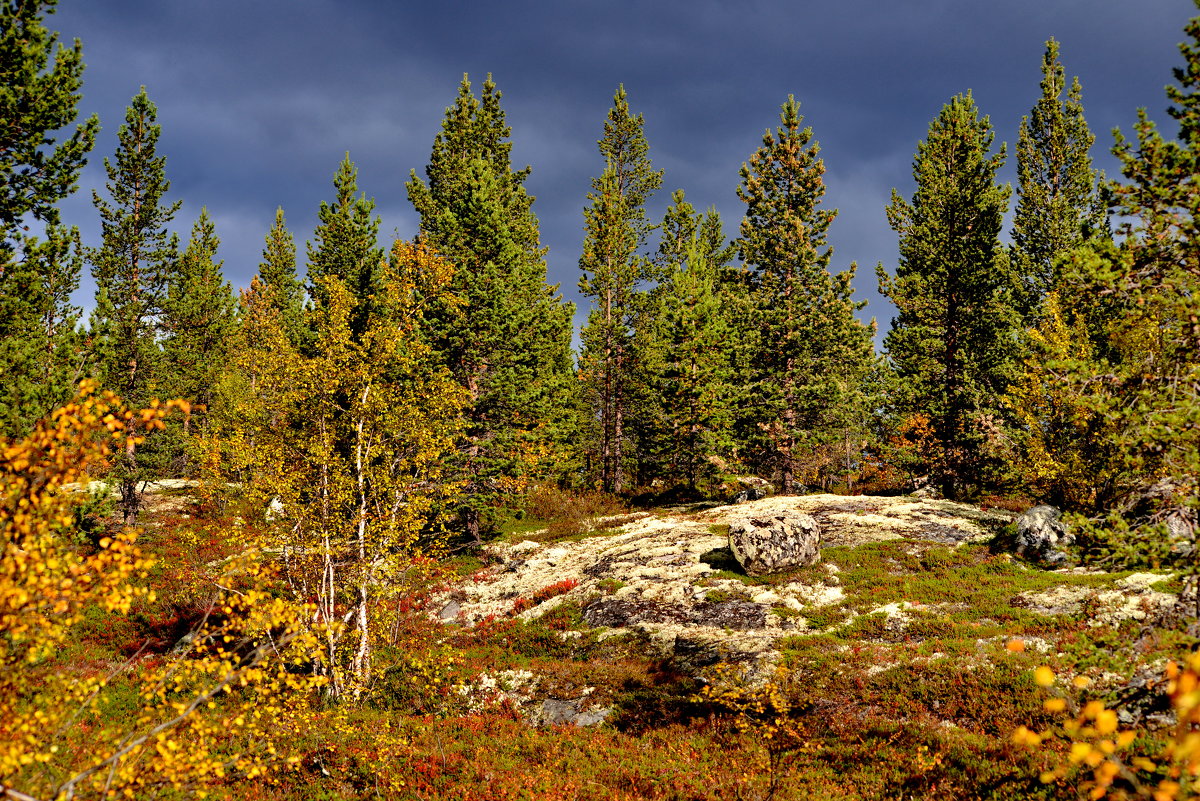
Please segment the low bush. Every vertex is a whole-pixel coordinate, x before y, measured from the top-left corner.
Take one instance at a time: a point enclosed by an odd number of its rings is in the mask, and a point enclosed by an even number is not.
[[[595,529],[597,520],[610,517],[627,516],[631,510],[622,500],[610,494],[596,491],[579,491],[565,490],[552,485],[543,485],[534,488],[527,496],[523,508],[526,517],[544,522],[548,534],[555,539],[589,532]]]

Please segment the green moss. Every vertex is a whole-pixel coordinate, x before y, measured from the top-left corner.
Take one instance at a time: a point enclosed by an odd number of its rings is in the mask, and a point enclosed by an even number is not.
[[[606,594],[610,595],[614,593],[618,590],[626,586],[626,583],[616,579],[610,578],[600,580],[596,584],[597,588]]]
[[[1159,581],[1153,583],[1149,585],[1149,589],[1159,592],[1167,593],[1175,595],[1181,594],[1183,590],[1183,582],[1181,576],[1168,576]]]
[[[825,629],[842,624],[849,618],[853,611],[843,604],[832,604],[826,606],[806,608],[802,613],[809,627],[815,629]]]
[[[840,567],[839,575],[849,604],[861,612],[899,601],[928,605],[949,605],[969,610],[973,619],[987,618],[1000,623],[1016,624],[1016,629],[1036,628],[1049,620],[1012,603],[1019,593],[1040,591],[1061,585],[1087,587],[1108,586],[1123,574],[1084,575],[1056,573],[1029,569],[1005,556],[992,554],[982,545],[965,545],[955,549],[904,540],[894,540],[851,547],[833,547],[825,550],[824,559]]]
[[[747,593],[734,589],[727,589],[726,588],[710,590],[705,596],[705,601],[709,603],[723,603],[731,601],[748,600]]]
[[[857,616],[846,625],[834,632],[839,637],[849,640],[868,640],[883,636],[889,617],[886,613],[874,613],[870,614]]]

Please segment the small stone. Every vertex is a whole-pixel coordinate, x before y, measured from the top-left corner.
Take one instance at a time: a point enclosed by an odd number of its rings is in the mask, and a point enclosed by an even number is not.
[[[446,622],[451,622],[457,619],[461,610],[460,604],[456,600],[451,600],[438,614],[439,619]]]

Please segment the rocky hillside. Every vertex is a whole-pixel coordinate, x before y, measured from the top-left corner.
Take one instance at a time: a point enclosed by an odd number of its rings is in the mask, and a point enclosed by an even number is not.
[[[1054,630],[1074,628],[1085,611],[1091,626],[1117,627],[1125,620],[1156,618],[1175,605],[1170,576],[1146,573],[1095,573],[1077,569],[1043,570],[997,550],[993,538],[1015,522],[1013,513],[950,502],[900,497],[811,495],[799,497],[772,497],[733,506],[666,510],[582,534],[548,542],[545,531],[494,543],[485,550],[489,564],[436,599],[431,613],[444,623],[466,628],[508,617],[531,622],[569,610],[576,624],[558,634],[565,640],[626,638],[683,672],[700,677],[715,663],[734,663],[761,679],[783,664],[795,665],[811,652],[869,654],[838,667],[874,675],[901,666],[947,659],[989,661],[1006,656],[1004,645],[1011,637],[1024,636],[1034,648],[1051,651]],[[809,515],[820,529],[820,555],[817,563],[764,576],[748,575],[730,549],[730,526],[743,519],[764,519],[787,512]],[[586,723],[604,719],[594,713],[599,696]]]

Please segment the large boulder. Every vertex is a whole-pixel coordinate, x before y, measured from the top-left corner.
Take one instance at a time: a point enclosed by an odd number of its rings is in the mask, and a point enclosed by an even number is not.
[[[762,512],[754,515],[735,519],[730,522],[729,542],[733,554],[749,575],[763,575],[815,564],[820,560],[820,529],[816,521],[809,515],[788,510]]]
[[[1030,509],[1020,516],[1016,522],[1015,554],[1027,560],[1055,567],[1065,566],[1070,558],[1063,548],[1074,543],[1074,537],[1061,519],[1061,512],[1055,506],[1041,505]]]

